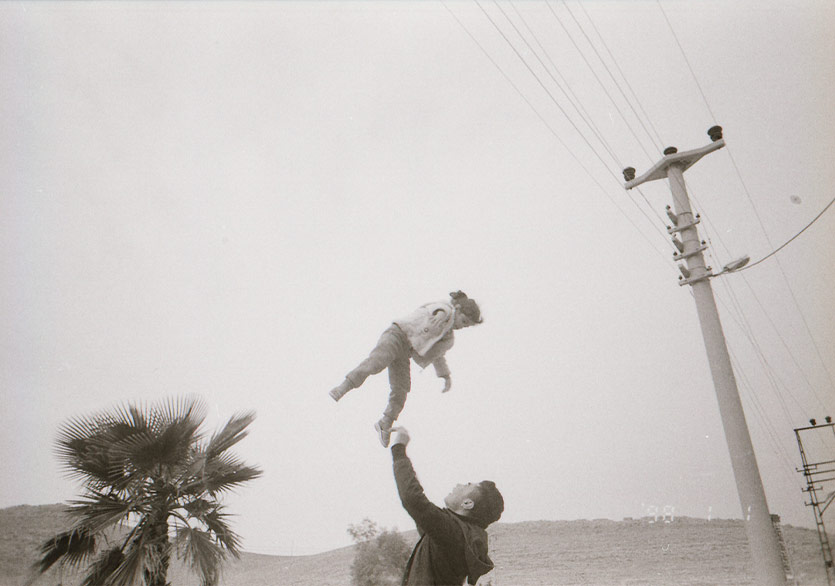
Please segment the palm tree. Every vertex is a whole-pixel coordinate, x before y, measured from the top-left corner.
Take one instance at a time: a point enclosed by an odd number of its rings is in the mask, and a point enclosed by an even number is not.
[[[84,586],[125,586],[134,584],[165,586],[170,557],[173,553],[184,560],[199,575],[204,586],[217,584],[221,563],[229,554],[239,558],[239,538],[230,528],[227,515],[219,499],[224,493],[260,476],[260,469],[245,464],[227,450],[247,435],[246,429],[254,419],[254,412],[234,415],[218,432],[208,438],[199,430],[205,419],[205,405],[197,398],[182,398],[164,401],[149,408],[131,404],[120,406],[111,411],[70,419],[60,427],[57,442],[57,454],[72,476],[82,480],[83,490],[80,500],[69,501],[68,512],[74,520],[72,527],[41,545],[41,559],[35,564],[35,572],[44,573],[57,561],[72,567],[85,566]]]

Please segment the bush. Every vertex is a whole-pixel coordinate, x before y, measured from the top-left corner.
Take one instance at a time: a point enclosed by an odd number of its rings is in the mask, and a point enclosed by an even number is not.
[[[360,525],[350,525],[347,531],[358,545],[354,560],[351,567],[352,586],[399,586],[410,553],[410,549],[404,538],[394,529],[390,530],[381,529],[372,521],[366,518]]]

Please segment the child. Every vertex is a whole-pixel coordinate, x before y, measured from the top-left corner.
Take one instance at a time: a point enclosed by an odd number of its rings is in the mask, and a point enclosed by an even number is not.
[[[425,304],[404,318],[396,320],[383,332],[376,346],[362,363],[346,375],[345,380],[328,393],[337,402],[349,391],[362,385],[367,377],[388,368],[391,392],[383,416],[374,426],[384,447],[388,447],[392,425],[403,409],[410,387],[410,358],[423,368],[432,363],[438,377],[444,378],[445,384],[442,392],[448,392],[451,387],[451,376],[444,355],[454,344],[454,330],[483,323],[479,306],[462,291],[450,293],[451,300]]]

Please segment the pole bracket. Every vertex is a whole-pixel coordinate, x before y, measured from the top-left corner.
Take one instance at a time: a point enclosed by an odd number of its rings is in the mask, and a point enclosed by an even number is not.
[[[697,283],[696,282],[702,281],[714,276],[712,272],[709,271],[704,274],[700,276],[696,276],[688,278],[683,278],[679,280],[678,284],[681,286]]]
[[[670,234],[675,234],[673,233],[679,232],[697,225],[700,223],[700,218],[697,217],[695,220],[687,224],[681,225],[682,226],[675,225],[667,228],[667,232]]]
[[[686,253],[673,253],[674,261],[678,261],[680,260],[689,258],[698,254],[702,252],[708,248],[707,245],[701,245],[696,249]]]

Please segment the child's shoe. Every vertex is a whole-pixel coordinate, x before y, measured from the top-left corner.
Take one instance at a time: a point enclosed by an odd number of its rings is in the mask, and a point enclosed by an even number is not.
[[[329,395],[333,400],[338,402],[346,393],[352,389],[350,382],[346,378],[343,382],[329,391]]]
[[[379,421],[374,424],[374,427],[378,434],[380,441],[384,448],[387,448],[389,444],[392,431],[392,427],[393,421],[385,415]]]

